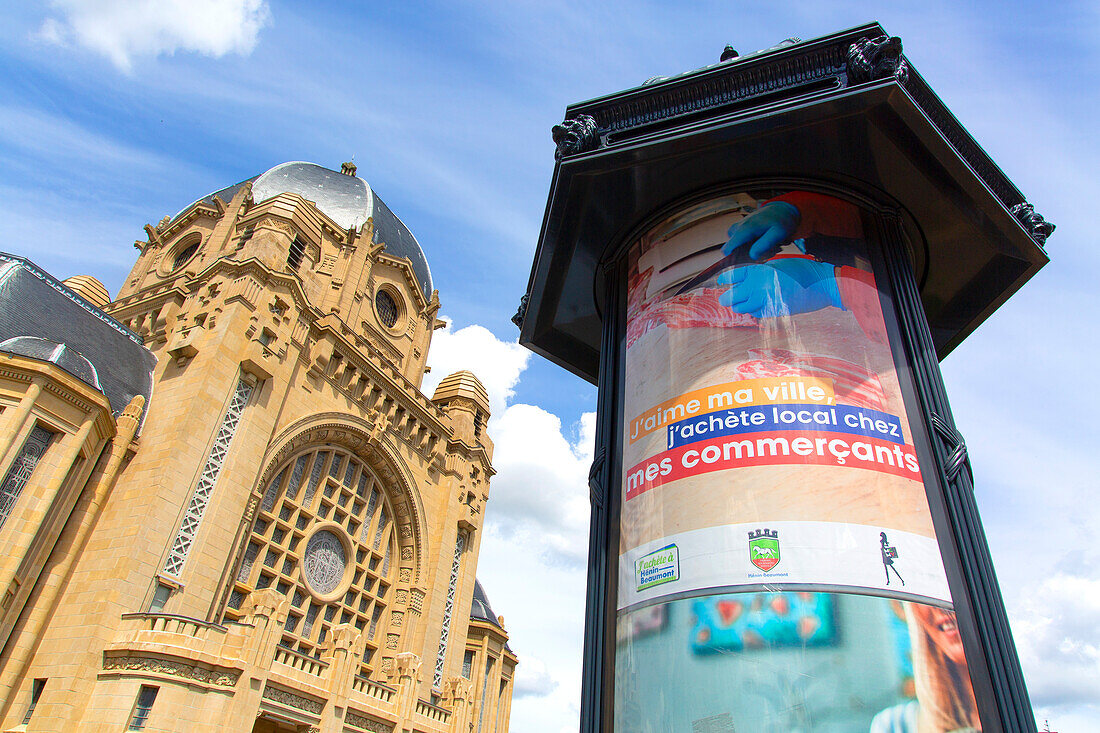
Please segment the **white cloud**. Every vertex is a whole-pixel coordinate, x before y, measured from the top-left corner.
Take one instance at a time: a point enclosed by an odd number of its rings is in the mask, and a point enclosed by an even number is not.
[[[542,661],[533,656],[525,656],[522,663],[517,668],[514,689],[514,698],[535,697],[543,697],[550,694],[558,687],[558,683],[551,675]]]
[[[478,325],[472,325],[453,331],[450,318],[442,317],[449,325],[433,335],[428,361],[431,371],[423,380],[422,391],[430,397],[443,378],[457,371],[468,370],[474,373],[485,387],[489,395],[491,414],[498,419],[503,414],[506,402],[512,395],[516,384],[532,353],[515,342],[506,342],[498,339],[487,329]]]
[[[492,480],[487,518],[491,530],[511,539],[517,533],[531,536],[528,548],[536,550],[545,561],[576,567],[585,561],[589,509],[587,479],[593,451],[595,413],[586,413],[566,431],[560,418],[539,407],[526,404],[507,404],[532,353],[517,343],[499,340],[488,329],[475,324],[456,330],[445,316],[448,327],[434,334],[429,355],[430,372],[425,378],[421,390],[430,396],[444,376],[463,369],[471,370],[488,390],[492,415],[488,428],[495,445],[494,466],[498,473]]]
[[[487,520],[493,530],[507,537],[519,534],[528,538],[528,549],[537,551],[546,562],[579,568],[586,562],[589,507],[587,477],[592,457],[595,413],[586,413],[574,427],[572,437],[564,435],[560,418],[538,407],[521,404],[510,406],[491,428],[491,434],[496,444],[494,466],[498,472],[492,482]]]
[[[265,0],[145,0],[141,3],[122,0],[54,0],[53,7],[60,17],[49,17],[40,26],[38,37],[46,42],[59,45],[78,45],[106,57],[120,70],[130,72],[135,58],[190,51],[218,58],[229,53],[249,54],[256,45],[259,31],[270,21],[270,10]]]
[[[494,468],[477,572],[491,600],[494,611],[504,616],[511,645],[519,658],[512,713],[512,730],[576,730],[579,708],[584,609],[589,510],[587,477],[593,451],[595,413],[585,413],[572,426],[564,427],[561,419],[538,406],[508,403],[528,363],[530,353],[516,343],[497,339],[488,329],[474,325],[455,330],[447,318],[448,328],[435,333],[428,358],[433,370],[424,378],[423,391],[430,395],[442,378],[462,368],[475,372],[489,392],[493,413],[488,429],[495,444]]]
[[[1100,580],[1059,572],[1040,583],[1013,615],[1014,635],[1023,667],[1027,675],[1029,692],[1036,705],[1044,708],[1061,709],[1093,704],[1100,699],[1100,642],[1095,629],[1100,628]]]

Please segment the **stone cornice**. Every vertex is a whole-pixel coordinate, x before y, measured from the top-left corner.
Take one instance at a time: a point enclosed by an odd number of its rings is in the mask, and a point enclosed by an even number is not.
[[[175,297],[181,302],[190,294],[190,281],[181,273],[178,277],[161,281],[146,287],[119,300],[110,302],[107,307],[112,315],[119,314],[124,317],[135,311],[145,311],[155,306],[160,306]]]
[[[310,223],[327,233],[337,244],[342,245],[349,241],[348,232],[317,207],[315,203],[298,194],[290,192],[283,192],[254,206],[239,219],[238,225],[253,221],[266,216],[282,219],[293,223],[293,218],[280,212],[277,205],[281,200],[290,203],[293,207],[294,213],[298,213],[307,219],[314,219]]]
[[[204,217],[217,221],[224,215],[224,208],[221,212],[215,207],[200,200],[187,209],[163,229],[153,228],[154,234],[150,234],[150,244],[162,243],[173,237],[190,224],[197,219]],[[159,242],[151,241],[158,238]],[[146,226],[152,228],[150,224]]]
[[[241,670],[227,667],[217,667],[196,663],[188,658],[175,658],[134,651],[127,653],[105,655],[103,662],[103,673],[134,674],[172,677],[214,688],[221,688],[230,693],[241,675]]]
[[[325,706],[323,701],[304,696],[281,687],[276,687],[268,683],[262,693],[262,698],[319,716]]]
[[[389,393],[404,409],[415,414],[417,418],[445,437],[450,435],[450,430],[443,421],[443,412],[403,374],[394,366],[391,373],[384,371],[370,359],[363,358],[359,351],[358,344],[352,343],[342,331],[347,325],[330,315],[322,317],[331,320],[325,321],[318,318],[313,325],[317,331],[329,333],[345,348],[340,353],[346,358],[354,358],[354,366],[382,385],[386,386]],[[337,320],[339,327],[331,321]],[[384,359],[385,354],[378,354]]]
[[[417,309],[418,314],[423,314],[426,310],[429,304],[423,294],[423,290],[421,286],[417,281],[411,266],[411,260],[403,257],[398,257],[388,254],[384,250],[377,255],[378,262],[384,264],[389,265],[398,269],[402,272],[406,279],[409,290],[412,292],[417,302]]]
[[[105,395],[53,363],[13,354],[2,354],[0,358],[0,377],[22,382],[30,382],[34,376],[43,376],[46,380],[42,390],[67,402],[86,414],[99,410],[95,419],[101,434],[108,436],[114,435],[114,423],[109,402]]]
[[[487,451],[479,444],[471,445],[458,438],[452,438],[447,443],[447,452],[460,457],[468,461],[477,460],[480,464],[486,475],[486,480],[497,474],[489,459]]]

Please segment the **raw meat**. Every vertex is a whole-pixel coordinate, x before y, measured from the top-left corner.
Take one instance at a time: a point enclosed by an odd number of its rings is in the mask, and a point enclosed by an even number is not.
[[[724,328],[753,328],[757,326],[757,319],[751,316],[738,313],[719,303],[719,296],[726,290],[722,288],[702,288],[661,301],[655,300],[640,306],[635,302],[628,302],[628,314],[632,305],[641,312],[628,319],[627,340],[628,347],[649,330],[661,325],[671,328],[690,328],[701,327]],[[642,282],[631,283],[631,287],[644,285],[646,278],[638,278]]]
[[[800,376],[816,377],[832,381],[836,395],[844,403],[886,412],[886,396],[877,374],[851,362],[834,357],[799,353],[784,349],[750,349],[749,353],[759,358],[745,362],[738,366],[738,374],[744,379],[769,377]]]

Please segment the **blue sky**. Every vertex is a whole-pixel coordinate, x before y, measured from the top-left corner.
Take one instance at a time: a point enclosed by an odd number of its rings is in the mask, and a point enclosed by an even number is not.
[[[1100,82],[1100,7],[1095,3],[898,2],[872,10],[857,2],[736,3],[578,2],[393,3],[287,3],[270,0],[60,1],[7,7],[0,31],[0,232],[6,250],[30,257],[56,275],[93,274],[116,292],[133,259],[142,228],[207,193],[288,160],[309,160],[333,168],[353,156],[362,175],[416,234],[427,254],[451,329],[438,333],[432,358],[437,374],[472,365],[493,392],[497,468],[480,571],[498,613],[503,614],[523,663],[522,692],[513,705],[514,731],[576,730],[587,511],[584,484],[589,459],[594,389],[517,347],[510,318],[525,288],[553,165],[550,129],[568,104],[714,62],[727,42],[745,53],[793,36],[811,38],[875,19],[903,40],[910,61],[1043,215],[1059,226],[1048,246],[1053,262],[946,360],[943,368],[959,425],[971,448],[979,501],[1034,703],[1061,733],[1091,731],[1100,717],[1100,504],[1092,466],[1098,413],[1095,279],[1100,262],[1089,234],[1099,198],[1100,147],[1095,138]]]

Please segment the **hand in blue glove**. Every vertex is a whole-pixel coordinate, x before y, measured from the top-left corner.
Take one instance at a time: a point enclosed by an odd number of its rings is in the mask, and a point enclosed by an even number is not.
[[[720,285],[729,284],[731,288],[720,296],[720,303],[735,311],[756,317],[770,317],[811,312],[830,306],[843,308],[833,264],[805,258],[792,257],[772,260],[766,263],[740,266],[719,274],[717,281]]]
[[[787,242],[796,231],[801,221],[801,214],[798,208],[786,202],[776,201],[762,206],[754,212],[730,227],[727,233],[729,239],[721,250],[726,257],[739,247],[748,245],[751,259],[759,261],[774,255],[778,248]]]

